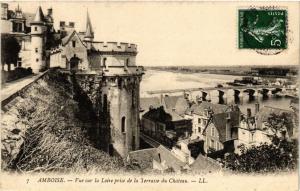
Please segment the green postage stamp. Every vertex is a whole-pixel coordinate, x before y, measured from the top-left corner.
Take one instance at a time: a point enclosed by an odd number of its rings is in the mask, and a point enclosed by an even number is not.
[[[242,49],[287,49],[287,10],[274,10],[272,9],[268,10],[246,9],[240,9],[238,13],[238,18],[239,48]]]

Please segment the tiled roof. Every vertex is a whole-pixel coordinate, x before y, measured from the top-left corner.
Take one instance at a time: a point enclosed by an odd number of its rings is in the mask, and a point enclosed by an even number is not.
[[[180,115],[184,115],[186,110],[189,108],[189,104],[187,100],[182,96],[165,96],[163,99],[163,101],[165,108],[170,110],[175,109],[175,112]]]
[[[167,109],[171,109],[175,108],[177,100],[181,97],[183,96],[166,96],[163,98],[164,102],[165,105],[164,105]]]
[[[210,102],[204,101],[203,102],[199,104],[195,104],[191,106],[191,108],[187,110],[187,114],[188,113],[192,112],[199,115],[203,115],[205,110],[211,108],[213,110],[214,114],[217,114],[227,112],[229,110],[230,106],[219,104],[215,104]]]
[[[160,106],[160,102],[158,97],[148,97],[144,98],[140,98],[140,108],[145,111],[148,111],[151,105],[154,108],[158,108]]]
[[[157,161],[160,162],[164,162],[165,160],[165,164],[169,167],[173,168],[175,171],[179,171],[187,164],[181,161],[172,154],[171,151],[164,147],[164,146],[161,145],[157,148],[156,148],[158,155],[155,160],[159,160],[159,155],[161,161]]]
[[[153,160],[156,155],[157,155],[157,151],[156,148],[148,148],[150,149],[145,149],[129,152],[128,157],[131,162],[137,162],[140,166],[142,171],[143,170],[150,168],[152,169],[153,167]]]
[[[143,117],[151,120],[164,123],[172,121],[175,121],[184,120],[184,118],[180,116],[180,115],[173,111],[168,109],[164,109],[161,105],[159,108],[155,108],[151,109],[143,115]]]
[[[192,172],[199,173],[203,173],[219,171],[222,169],[221,165],[215,160],[211,158],[203,156],[204,155],[199,154],[197,158],[196,159],[192,165],[191,163],[191,168],[190,168]]]

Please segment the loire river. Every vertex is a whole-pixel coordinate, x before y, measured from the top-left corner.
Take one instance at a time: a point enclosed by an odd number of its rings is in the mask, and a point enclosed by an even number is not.
[[[161,95],[149,95],[146,91],[155,90],[170,90],[174,89],[195,88],[210,87],[214,87],[219,84],[223,84],[227,82],[231,82],[235,79],[243,77],[239,76],[225,75],[214,74],[192,73],[182,73],[165,71],[151,70],[147,70],[144,75],[141,84],[141,97],[152,97],[156,96],[158,97]],[[283,97],[279,98],[275,96],[270,96],[266,99],[263,99],[261,94],[252,101],[249,101],[248,93],[243,93],[242,99],[239,104],[242,112],[246,112],[247,108],[251,108],[253,112],[255,107],[254,103],[258,101],[260,103],[260,107],[269,106],[290,110],[289,106],[290,102],[290,98]],[[218,91],[212,91],[209,95],[213,103],[218,103]],[[227,97],[227,104],[234,103],[233,90],[231,94],[229,90]],[[196,97],[200,92],[193,92],[193,97]],[[171,95],[182,95],[182,92],[175,94],[168,94]]]

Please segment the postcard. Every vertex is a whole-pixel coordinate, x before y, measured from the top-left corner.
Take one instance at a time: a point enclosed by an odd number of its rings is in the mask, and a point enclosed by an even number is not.
[[[298,190],[299,69],[300,53],[299,42],[300,2],[254,1],[245,2],[181,1],[64,1],[42,2],[17,1],[5,2],[1,1],[1,177],[0,190],[197,190],[236,190],[251,191]]]

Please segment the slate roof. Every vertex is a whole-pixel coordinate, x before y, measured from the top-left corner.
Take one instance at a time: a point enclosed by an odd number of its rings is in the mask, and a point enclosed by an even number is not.
[[[207,109],[211,108],[215,114],[223,113],[229,111],[230,107],[231,106],[220,104],[215,104],[210,102],[204,101],[199,104],[194,104],[187,110],[186,111],[187,114],[190,114],[192,112],[198,115],[204,115],[204,111]]]
[[[34,18],[32,22],[31,23],[39,24],[40,23],[44,23],[45,20],[44,15],[42,11],[42,10],[41,6],[39,6],[36,13]]]
[[[186,110],[189,108],[189,104],[187,100],[182,96],[165,96],[164,98],[163,96],[163,100],[164,106],[165,108],[170,110],[175,109],[175,112],[180,115],[184,115]]]
[[[171,110],[167,109],[163,109],[165,108],[162,106],[158,107],[160,108],[155,108],[151,109],[143,115],[143,117],[151,120],[164,123],[172,121],[176,121],[185,120],[185,119],[175,112]]]
[[[128,157],[131,162],[137,162],[140,166],[142,171],[143,170],[150,168],[152,169],[153,167],[153,160],[156,155],[157,155],[157,151],[156,148],[148,148],[150,149],[145,149],[129,152]]]
[[[156,148],[145,149],[141,150],[133,151],[128,154],[128,159],[132,162],[137,162],[140,166],[142,171],[143,170],[153,168],[153,160],[157,161],[159,163],[163,163],[167,166],[172,168],[176,171],[180,171],[187,164],[181,161],[172,154],[170,150],[169,150],[165,147],[161,145]]]
[[[191,168],[190,168],[192,172],[197,173],[206,173],[216,171],[220,171],[222,168],[222,166],[215,160],[211,158],[203,156],[204,155],[199,154],[195,161],[191,164]]]
[[[187,164],[181,161],[172,154],[171,151],[164,147],[165,146],[160,145],[157,149],[156,147],[157,153],[160,154],[155,157],[157,158],[154,158],[156,161],[161,162],[166,161],[166,165],[169,167],[173,168],[175,171],[179,171]],[[162,161],[159,161],[159,155],[161,160]]]
[[[140,98],[140,108],[145,111],[148,111],[151,105],[154,108],[158,108],[160,105],[160,101],[158,97],[148,97],[144,98]]]

